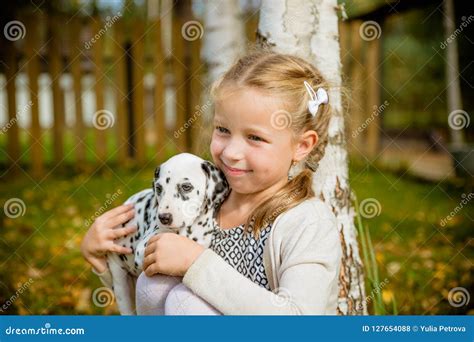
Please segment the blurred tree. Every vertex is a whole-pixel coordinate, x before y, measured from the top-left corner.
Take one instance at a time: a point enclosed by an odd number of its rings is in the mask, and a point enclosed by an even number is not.
[[[245,35],[244,24],[242,20],[242,15],[238,0],[231,0],[223,2],[218,0],[207,0],[205,8],[204,19],[205,31],[202,54],[202,58],[207,66],[209,78],[209,85],[220,76],[239,57],[245,52]]]
[[[455,39],[450,40],[449,38],[455,31],[455,20],[453,0],[444,0],[444,14],[443,19],[446,41],[446,63],[445,63],[447,91],[447,99],[448,113],[452,113],[456,111],[462,110],[462,105],[460,84],[459,75],[459,60],[457,40]],[[462,129],[454,129],[452,125],[450,125],[451,141],[453,147],[461,147],[464,143],[464,135]]]
[[[206,89],[203,96],[209,96],[209,88],[215,80],[227,70],[245,51],[245,30],[240,6],[238,0],[221,1],[217,0],[208,0],[205,2],[204,19],[204,23],[205,33],[203,37],[203,45],[201,57],[207,69]],[[213,106],[203,105],[203,111],[202,126],[206,128],[211,127]],[[204,137],[200,141],[196,151],[198,154],[208,147],[212,130],[208,129],[203,130]],[[209,99],[204,99],[203,103],[210,103]]]
[[[367,314],[367,309],[365,293],[363,264],[360,257],[357,239],[357,232],[354,220],[354,211],[351,204],[351,194],[348,177],[348,161],[344,133],[344,121],[341,96],[341,71],[337,8],[337,0],[295,0],[290,2],[263,0],[261,9],[259,26],[257,35],[260,44],[265,45],[278,52],[294,54],[306,59],[314,64],[331,86],[329,90],[330,103],[334,112],[329,125],[329,140],[325,153],[313,178],[313,187],[315,194],[321,198],[331,206],[337,218],[340,232],[343,256],[339,279],[339,286],[340,290],[338,310],[338,314]]]

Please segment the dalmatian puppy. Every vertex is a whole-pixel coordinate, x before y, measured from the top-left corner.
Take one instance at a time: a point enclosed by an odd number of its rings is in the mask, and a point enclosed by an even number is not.
[[[124,204],[135,203],[135,215],[133,219],[123,224],[137,225],[137,233],[117,240],[118,244],[132,249],[134,253],[129,255],[112,253],[108,253],[107,260],[112,277],[113,289],[117,302],[118,307],[122,315],[135,315],[135,285],[138,277],[142,270],[144,255],[146,244],[150,237],[156,234],[167,232],[177,233],[192,239],[205,247],[209,247],[212,237],[214,212],[228,195],[229,187],[224,175],[220,170],[211,163],[189,153],[182,153],[171,158],[156,168],[152,188],[144,190],[130,197]]]

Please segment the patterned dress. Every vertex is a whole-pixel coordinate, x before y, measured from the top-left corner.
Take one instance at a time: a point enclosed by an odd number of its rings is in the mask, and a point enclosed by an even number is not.
[[[214,226],[214,230],[210,248],[221,257],[236,270],[257,284],[271,291],[266,275],[263,262],[263,254],[265,243],[268,237],[272,227],[270,223],[266,228],[261,230],[260,235],[257,241],[251,233],[244,234],[244,224],[233,228],[225,229],[220,228],[214,216],[213,222]]]

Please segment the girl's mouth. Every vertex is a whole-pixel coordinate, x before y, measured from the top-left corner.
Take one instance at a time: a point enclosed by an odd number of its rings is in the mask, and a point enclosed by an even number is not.
[[[248,173],[252,171],[250,170],[246,170],[235,168],[230,167],[228,166],[224,163],[222,163],[226,172],[227,173],[234,176],[242,175]]]

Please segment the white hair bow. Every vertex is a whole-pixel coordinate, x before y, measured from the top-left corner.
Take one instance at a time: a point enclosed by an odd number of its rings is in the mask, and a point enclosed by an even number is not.
[[[316,92],[314,90],[311,86],[307,81],[304,81],[304,84],[311,98],[311,99],[308,103],[308,108],[311,114],[315,117],[319,108],[320,103],[321,104],[327,104],[329,99],[328,100],[328,95],[325,89],[321,88],[318,88]]]

